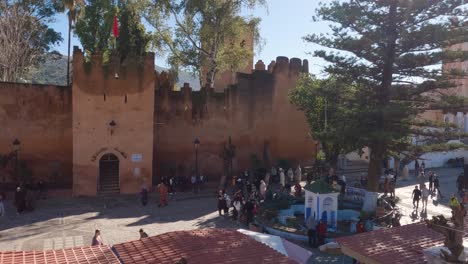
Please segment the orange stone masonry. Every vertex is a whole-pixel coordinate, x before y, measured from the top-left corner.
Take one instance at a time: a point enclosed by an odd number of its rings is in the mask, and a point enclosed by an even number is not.
[[[118,160],[117,173],[118,189],[119,193],[137,193],[144,182],[148,186],[158,183],[162,177],[173,175],[189,178],[194,173],[195,157],[193,140],[200,138],[199,159],[200,173],[212,181],[218,181],[224,172],[222,154],[223,148],[230,136],[236,148],[236,156],[233,162],[235,174],[250,167],[253,155],[260,160],[266,159],[275,166],[280,159],[288,159],[293,166],[310,164],[315,156],[315,143],[308,133],[309,129],[304,115],[289,102],[288,94],[295,86],[300,74],[308,71],[308,62],[295,58],[279,57],[267,66],[260,60],[249,73],[237,73],[234,84],[221,91],[213,89],[192,90],[187,83],[178,91],[173,90],[169,74],[155,72],[154,54],[147,54],[133,64],[126,62],[119,65],[112,61],[104,66],[101,57],[95,55],[88,64],[81,50],[75,48],[73,63],[74,74],[72,87],[0,83],[0,115],[3,127],[0,133],[0,154],[7,154],[13,151],[12,141],[17,137],[21,142],[20,159],[26,162],[32,179],[36,181],[40,178],[66,188],[72,187],[74,196],[96,196],[100,187],[100,160],[110,156]],[[5,182],[15,183],[14,174],[11,170],[0,169],[0,181],[5,174]]]

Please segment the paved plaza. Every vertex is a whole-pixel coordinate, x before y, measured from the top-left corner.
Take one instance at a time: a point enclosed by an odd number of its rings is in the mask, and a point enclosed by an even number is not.
[[[7,213],[0,221],[0,250],[39,250],[58,249],[90,245],[94,230],[100,229],[105,243],[110,245],[137,239],[139,238],[138,229],[143,228],[150,236],[172,231],[214,227],[225,228],[246,228],[234,222],[229,218],[219,217],[216,208],[215,190],[206,190],[199,194],[187,193],[179,193],[171,197],[169,201],[169,206],[162,208],[157,207],[157,197],[151,195],[149,206],[141,207],[138,195],[125,195],[109,198],[56,198],[38,201],[35,211],[20,215],[16,214],[10,200],[6,202]],[[437,214],[451,215],[448,206],[449,196],[456,191],[455,181],[462,168],[455,169],[438,169],[434,171],[440,176],[441,190],[445,197],[441,200],[434,199],[428,203],[427,215],[421,215],[421,206],[417,213],[413,208],[411,194],[417,182],[414,176],[407,180],[398,181],[396,193],[401,199],[399,205],[403,214],[401,224],[407,224],[419,221]],[[309,248],[315,254],[308,263],[350,263],[350,259],[324,254]]]
[[[448,205],[451,194],[457,194],[456,180],[458,176],[463,170],[462,168],[440,168],[436,169],[428,169],[427,171],[433,170],[439,177],[441,194],[445,197],[442,199],[434,197],[428,199],[427,214],[422,214],[422,203],[420,202],[418,210],[414,210],[412,202],[412,193],[415,186],[419,183],[413,175],[408,180],[398,180],[396,191],[396,196],[400,198],[399,206],[403,215],[401,222],[402,225],[418,222],[425,219],[431,219],[433,215],[438,215],[442,214],[449,217],[451,216],[451,210]],[[426,186],[429,187],[429,184],[426,180]],[[459,198],[458,194],[456,198]]]
[[[105,244],[114,244],[139,239],[138,229],[142,228],[150,235],[155,235],[171,231],[215,227],[236,227],[237,225],[229,219],[219,217],[216,208],[216,199],[214,195],[200,194],[196,197],[184,197],[188,194],[178,194],[169,201],[169,206],[162,208],[157,207],[156,198],[152,197],[151,203],[144,208],[140,204],[137,195],[131,196],[121,196],[114,198],[75,198],[42,200],[38,202],[34,212],[17,215],[9,200],[7,204],[7,215],[0,219],[0,250],[38,250],[59,249],[67,247],[90,245],[95,229],[100,229]]]

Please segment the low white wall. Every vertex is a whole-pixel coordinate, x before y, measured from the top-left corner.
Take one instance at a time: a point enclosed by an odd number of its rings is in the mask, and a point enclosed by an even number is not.
[[[424,160],[425,166],[427,168],[434,168],[447,166],[447,160],[452,159],[464,157],[465,159],[465,164],[468,160],[468,150],[453,150],[455,151],[439,152],[435,152],[427,153],[421,156],[419,162],[420,166]],[[414,162],[411,162],[408,166],[409,170],[414,170]]]

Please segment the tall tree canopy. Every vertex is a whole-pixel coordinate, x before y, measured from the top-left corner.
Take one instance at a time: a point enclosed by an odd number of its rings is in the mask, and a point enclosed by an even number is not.
[[[68,17],[68,30],[67,53],[67,86],[71,85],[70,84],[70,60],[71,40],[72,29],[75,25],[77,20],[83,13],[85,5],[85,0],[55,0],[61,12],[66,12]]]
[[[364,107],[360,103],[359,89],[349,80],[341,79],[335,76],[322,80],[308,74],[302,76],[299,80],[296,88],[290,94],[290,99],[293,104],[297,105],[300,110],[304,111],[311,130],[312,137],[320,142],[325,155],[325,159],[333,168],[337,168],[338,156],[344,154],[362,149],[365,145],[360,136],[368,130],[360,121],[359,116]]]
[[[381,173],[382,161],[386,156],[404,151],[409,147],[411,134],[424,134],[432,136],[424,129],[428,124],[419,120],[420,114],[427,110],[464,107],[467,101],[447,92],[454,84],[450,80],[465,74],[459,71],[443,72],[440,66],[442,62],[467,59],[467,52],[447,50],[452,44],[468,42],[467,10],[463,0],[351,0],[349,1],[336,1],[321,5],[317,12],[317,19],[330,22],[331,34],[312,34],[305,37],[306,41],[318,44],[331,49],[317,51],[313,53],[331,64],[324,70],[330,74],[347,78],[355,82],[363,99],[362,104],[366,111],[360,113],[359,120],[369,130],[360,137],[371,150],[369,169],[369,190],[377,191],[379,177]]]
[[[216,74],[221,71],[228,70],[236,71],[246,66],[248,60],[252,55],[252,51],[244,47],[246,38],[253,38],[254,43],[259,44],[260,38],[258,26],[260,21],[258,18],[248,18],[240,15],[242,8],[252,9],[256,6],[265,4],[265,0],[165,0],[161,1],[147,0],[144,7],[146,20],[155,28],[155,42],[169,52],[168,61],[176,73],[180,67],[190,70],[199,76],[202,87],[213,87]]]
[[[148,48],[150,38],[141,21],[140,14],[137,9],[137,5],[130,1],[119,1],[116,7],[111,0],[98,0],[90,1],[85,7],[84,16],[78,19],[75,30],[87,55],[98,54],[102,54],[106,61],[113,51],[122,60],[131,55],[135,56],[142,55]],[[116,41],[112,35],[113,19],[116,14],[119,22],[119,35]]]
[[[47,25],[53,21],[53,17],[57,12],[57,7],[53,1],[41,0],[0,0],[0,80],[3,81],[13,82],[18,81],[27,69],[40,61],[47,52],[49,52],[52,46],[62,40],[61,35]]]

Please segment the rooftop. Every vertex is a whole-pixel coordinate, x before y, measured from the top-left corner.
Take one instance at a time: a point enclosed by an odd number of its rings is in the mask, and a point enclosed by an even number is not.
[[[119,244],[114,246],[115,250],[123,263],[149,263],[172,264],[177,262],[183,257],[187,260],[189,264],[208,264],[212,263],[251,264],[265,263],[286,264],[295,264],[296,262],[250,237],[232,229],[197,229],[199,230],[169,232],[164,234],[139,240]]]
[[[144,263],[173,264],[178,262],[181,258],[185,258],[189,264],[217,264],[221,263],[240,264],[257,264],[264,263],[287,264],[297,264],[297,262],[249,236],[232,229],[199,229],[195,230],[171,232],[138,240],[123,243],[112,246],[94,246],[70,248],[61,250],[35,251],[10,251],[0,252],[0,264],[34,264],[38,263],[57,264],[69,264],[73,263],[88,264],[125,264]]]
[[[87,247],[71,248],[60,250],[36,251],[12,251],[0,252],[0,264],[22,264],[51,263],[69,264],[73,263],[88,264],[119,264],[121,263],[114,254],[109,246],[91,246]]]
[[[384,229],[358,234],[352,236],[337,238],[337,242],[341,245],[342,250],[345,254],[368,264],[372,264],[376,263],[383,264],[404,263],[421,264],[426,263],[422,250],[435,246],[442,246],[444,242],[444,236],[427,227],[425,223],[420,222],[399,227]],[[467,237],[468,225],[468,219],[465,218],[465,238]]]

